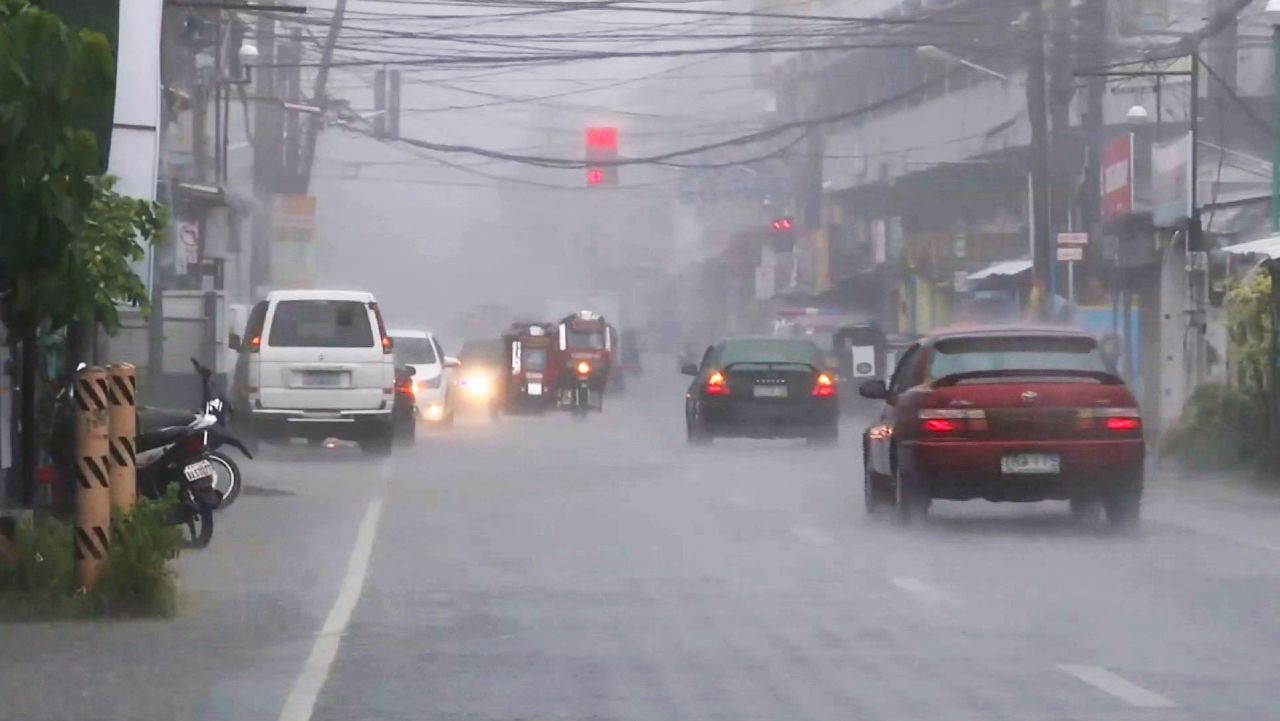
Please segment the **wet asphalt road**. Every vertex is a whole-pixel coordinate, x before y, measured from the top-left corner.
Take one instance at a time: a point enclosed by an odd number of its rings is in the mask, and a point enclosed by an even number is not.
[[[252,487],[219,518],[212,548],[181,558],[182,612],[173,621],[0,625],[0,719],[447,719],[453,721],[715,719],[1249,719],[1275,719],[1280,660],[1280,500],[1158,477],[1151,482],[1145,522],[1137,537],[1118,537],[1070,522],[1064,505],[937,504],[926,527],[907,530],[863,515],[856,430],[849,426],[838,449],[817,450],[789,442],[722,441],[707,450],[684,445],[679,378],[662,377],[637,386],[584,424],[562,416],[462,420],[453,431],[430,434],[386,463],[369,463],[356,450],[277,449],[246,467]]]

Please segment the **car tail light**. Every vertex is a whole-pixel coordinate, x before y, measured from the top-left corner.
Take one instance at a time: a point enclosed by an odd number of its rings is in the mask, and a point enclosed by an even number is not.
[[[203,453],[205,449],[205,437],[204,433],[194,433],[183,438],[179,444],[183,452],[190,456],[195,456]]]
[[[830,375],[825,373],[819,373],[815,380],[815,384],[812,393],[813,397],[827,398],[836,396],[836,383],[834,378]]]
[[[250,352],[259,352],[261,347],[261,343],[262,339],[260,335],[256,335],[251,338],[249,344],[249,348]]]
[[[987,420],[985,411],[980,409],[921,409],[918,414],[922,430],[932,433],[949,433],[962,430],[975,431],[984,431],[988,430]]]
[[[1082,408],[1077,411],[1077,427],[1082,430],[1099,428],[1114,432],[1133,432],[1142,430],[1141,414],[1137,408]]]
[[[709,375],[706,383],[705,392],[707,396],[730,396],[730,391],[723,373],[719,371],[715,371]]]
[[[372,302],[367,305],[374,314],[379,333],[381,337],[381,343],[384,354],[391,354],[393,349],[393,342],[387,331],[385,323],[379,307],[376,302]]]
[[[414,382],[408,378],[397,380],[394,387],[396,393],[399,393],[411,399],[416,397]]]

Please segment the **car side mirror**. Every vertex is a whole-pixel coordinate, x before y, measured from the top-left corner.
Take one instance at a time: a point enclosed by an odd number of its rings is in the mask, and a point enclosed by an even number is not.
[[[235,333],[230,333],[228,340],[228,349],[235,351],[240,351],[242,343],[240,335]]]
[[[461,367],[462,363],[458,358],[451,356],[445,356],[444,363],[444,368],[457,368]]]
[[[698,376],[698,367],[695,363],[686,362],[681,365],[681,374],[688,376]]]
[[[880,400],[888,400],[890,395],[887,386],[883,380],[876,379],[867,381],[863,383],[859,386],[859,394],[866,398]]]

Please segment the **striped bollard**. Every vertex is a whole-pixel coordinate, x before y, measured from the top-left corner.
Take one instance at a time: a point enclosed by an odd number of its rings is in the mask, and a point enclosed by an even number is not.
[[[104,369],[95,366],[81,370],[77,375],[75,394],[76,511],[75,515],[74,552],[77,576],[81,585],[90,590],[100,577],[110,544],[110,505],[108,444],[108,379]]]
[[[136,444],[137,427],[136,392],[136,371],[134,365],[127,363],[108,365],[108,414],[110,466],[109,477],[110,505],[114,511],[129,512],[136,502]]]

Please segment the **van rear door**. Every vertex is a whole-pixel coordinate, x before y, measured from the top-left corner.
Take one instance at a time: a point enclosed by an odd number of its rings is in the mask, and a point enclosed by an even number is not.
[[[356,300],[298,299],[275,301],[270,310],[261,349],[260,400],[264,408],[316,410],[365,410],[382,408],[385,391],[393,386],[394,372],[390,356],[384,352],[383,332],[374,304]]]

